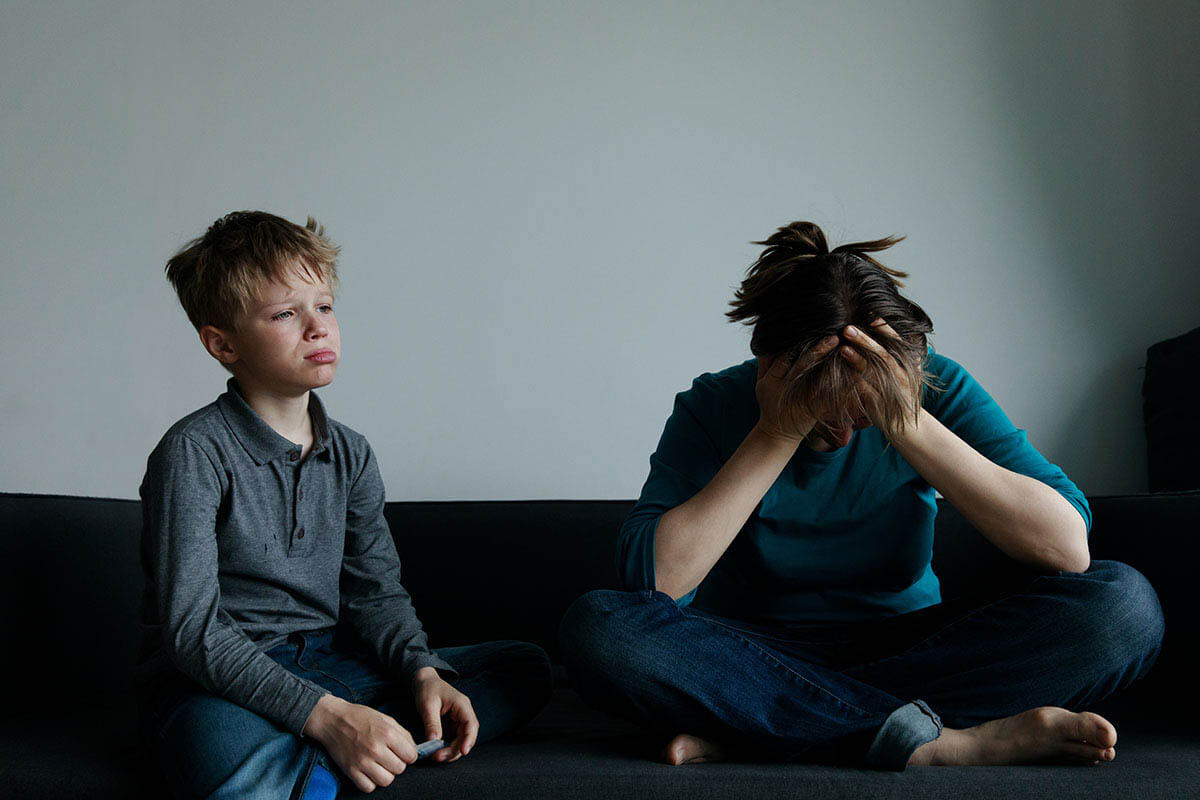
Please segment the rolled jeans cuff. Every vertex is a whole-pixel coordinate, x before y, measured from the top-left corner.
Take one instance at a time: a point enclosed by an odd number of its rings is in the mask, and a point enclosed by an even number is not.
[[[870,768],[885,770],[903,771],[913,753],[922,745],[939,737],[943,727],[940,717],[922,700],[918,699],[898,708],[890,714],[878,732],[868,751],[865,763]]]

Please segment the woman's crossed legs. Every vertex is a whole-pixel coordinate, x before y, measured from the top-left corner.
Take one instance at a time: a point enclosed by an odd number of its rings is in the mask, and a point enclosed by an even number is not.
[[[1162,613],[1154,590],[1140,573],[1120,562],[1094,561],[1087,572],[1039,575],[988,598],[968,598],[869,623],[815,626],[756,626],[677,606],[660,592],[592,592],[576,601],[562,621],[563,650],[574,683],[585,699],[672,738],[664,756],[673,763],[719,757],[730,748],[770,758],[815,760],[901,770],[908,764],[1016,763],[1051,758],[1092,762],[1115,755],[1116,731],[1106,719],[1082,710],[1144,676],[1157,656],[1163,633]]]

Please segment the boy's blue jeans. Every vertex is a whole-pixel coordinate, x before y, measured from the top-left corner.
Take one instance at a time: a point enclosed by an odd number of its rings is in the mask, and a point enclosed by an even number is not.
[[[315,766],[318,762],[336,776],[342,775],[316,740],[301,739],[239,705],[211,695],[193,683],[175,679],[150,691],[143,704],[144,724],[173,795],[182,798],[238,798],[244,800],[300,800]],[[439,649],[435,652],[458,671],[460,677],[449,682],[469,697],[480,724],[477,745],[529,721],[548,701],[552,685],[548,658],[542,648],[522,642],[498,641],[469,646]],[[375,660],[358,648],[341,646],[332,631],[293,634],[286,643],[267,651],[270,657],[290,671],[318,683],[340,698],[373,707],[394,717],[420,744],[425,730],[407,685],[383,674]],[[341,777],[343,787],[352,785]]]
[[[666,593],[597,591],[582,596],[568,610],[560,629],[564,655],[574,686],[592,705],[618,713],[666,737],[689,732],[760,758],[815,761],[902,770],[917,747],[940,736],[942,726],[967,727],[1043,705],[1081,710],[1142,677],[1157,658],[1165,627],[1157,595],[1142,573],[1118,561],[1093,561],[1086,573],[1062,572],[1025,578],[995,595],[968,597],[876,621],[843,624],[755,625],[676,605]]]

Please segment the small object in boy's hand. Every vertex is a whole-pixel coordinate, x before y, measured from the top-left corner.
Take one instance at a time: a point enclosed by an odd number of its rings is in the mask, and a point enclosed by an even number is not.
[[[416,746],[418,760],[428,757],[445,746],[443,739],[430,739]]]

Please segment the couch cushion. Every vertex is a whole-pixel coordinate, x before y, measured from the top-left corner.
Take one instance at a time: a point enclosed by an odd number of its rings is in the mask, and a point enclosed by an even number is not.
[[[0,674],[9,686],[32,687],[13,699],[17,710],[40,696],[52,695],[64,703],[131,696],[143,581],[138,554],[140,504],[135,501],[0,493],[0,600],[10,612],[0,616],[0,635],[21,657],[0,660]],[[403,561],[403,578],[435,648],[507,637],[535,641],[557,656],[557,625],[568,604],[588,589],[617,587],[613,556],[618,528],[633,501],[513,501],[509,502],[392,502],[384,509]],[[1189,571],[1200,551],[1195,535],[1200,523],[1200,491],[1090,498],[1095,517],[1091,540],[1093,557],[1121,560],[1141,570],[1157,589],[1167,618],[1167,632],[1162,655],[1147,680],[1170,689],[1190,686],[1191,632],[1200,629],[1200,618]],[[934,562],[946,598],[1010,579],[1024,571],[971,528],[953,508],[942,502],[937,519]],[[1180,702],[1200,708],[1194,692],[1184,691]],[[454,564],[454,579],[447,578],[449,564]]]
[[[1194,758],[1200,739],[1195,730],[1158,722],[1161,712],[1139,717],[1139,707],[1097,709],[1113,720],[1121,734],[1116,761],[1091,767],[1036,765],[1008,767],[914,767],[900,773],[806,764],[736,763],[695,765],[675,768],[655,762],[662,743],[628,723],[586,707],[573,691],[558,689],[550,705],[528,727],[483,746],[453,765],[418,765],[369,798],[515,798],[546,797],[587,800],[638,797],[694,799],[739,796],[813,798],[963,798],[1049,798],[1084,796],[1094,799],[1132,797],[1169,800],[1192,795],[1200,782],[1200,760]],[[64,718],[41,716],[7,721],[0,728],[0,744],[6,755],[0,762],[0,784],[11,797],[123,799],[167,797],[153,763],[135,741],[114,739],[106,727],[103,708]],[[355,791],[342,797],[367,797]]]

